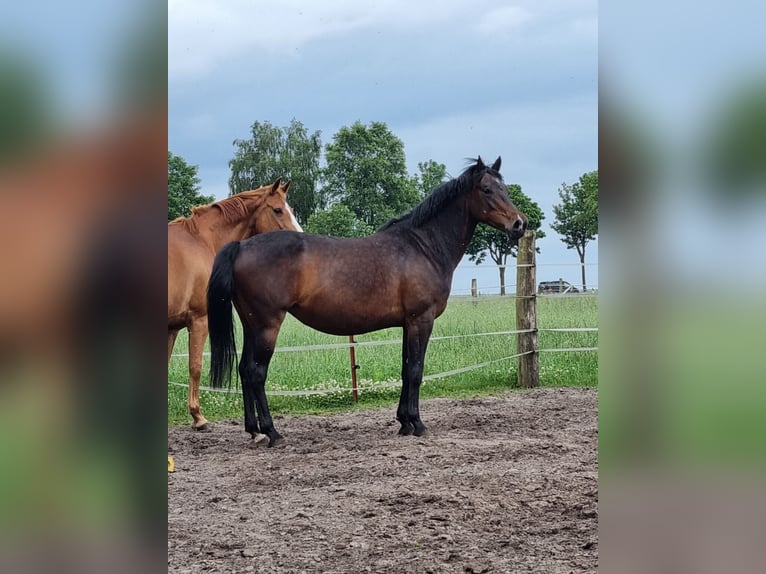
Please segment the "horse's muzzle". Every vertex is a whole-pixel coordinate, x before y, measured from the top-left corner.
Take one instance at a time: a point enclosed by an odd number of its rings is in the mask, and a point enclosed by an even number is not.
[[[524,233],[527,227],[527,219],[521,216],[517,216],[515,220],[507,231],[509,235],[512,239],[517,239],[521,237]]]

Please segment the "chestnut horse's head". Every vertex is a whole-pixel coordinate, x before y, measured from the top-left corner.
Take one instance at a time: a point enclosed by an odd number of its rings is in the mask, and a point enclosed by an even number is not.
[[[508,233],[512,239],[518,239],[523,235],[527,227],[527,218],[510,200],[507,187],[504,183],[499,172],[501,161],[499,156],[491,166],[486,166],[479,156],[474,167],[475,178],[469,201],[471,214],[476,220]]]
[[[270,231],[282,230],[303,231],[286,199],[287,192],[291,184],[290,180],[283,184],[280,177],[274,183],[254,191],[240,194],[243,198],[252,195],[252,206],[248,229],[247,236]],[[248,203],[251,197],[247,197]]]

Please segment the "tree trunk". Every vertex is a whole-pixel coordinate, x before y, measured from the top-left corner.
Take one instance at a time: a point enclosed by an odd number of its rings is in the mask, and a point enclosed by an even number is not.
[[[586,283],[585,255],[585,249],[584,246],[580,254],[581,271],[582,279],[582,291],[584,294],[587,290]]]
[[[505,272],[506,270],[505,265],[501,265],[497,268],[499,269],[500,281],[500,295],[503,296],[506,294],[505,283]]]

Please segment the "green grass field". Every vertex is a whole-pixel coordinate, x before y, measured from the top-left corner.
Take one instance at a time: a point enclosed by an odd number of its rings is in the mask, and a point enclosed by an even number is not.
[[[321,412],[396,403],[401,385],[390,388],[370,388],[383,383],[393,384],[400,380],[401,360],[401,328],[389,329],[355,337],[358,342],[395,340],[395,344],[356,348],[360,392],[358,404],[351,402],[351,379],[348,347],[340,349],[278,352],[285,347],[346,343],[349,338],[326,335],[306,327],[288,315],[282,327],[267,381],[267,392],[333,389],[340,388],[345,390],[308,396],[269,396],[272,413]],[[515,330],[515,299],[511,297],[489,296],[474,300],[469,297],[451,297],[446,311],[436,322],[425,360],[425,377],[493,361],[490,365],[454,375],[424,381],[421,397],[461,397],[488,394],[516,386],[517,359],[503,359],[516,353],[516,335],[481,335],[477,334]],[[540,381],[542,386],[597,386],[598,353],[591,352],[540,352]],[[542,296],[538,298],[538,328],[598,327],[598,299],[596,295],[576,296]],[[188,383],[187,357],[172,357],[168,375],[168,417],[170,422],[182,424],[190,421],[186,407],[187,389],[172,383]],[[201,390],[202,411],[208,419],[241,418],[243,413],[239,382],[235,381],[229,394]],[[541,332],[539,338],[541,348],[598,347],[598,332]],[[187,353],[186,331],[179,334],[174,353]],[[208,356],[203,365],[203,386],[207,386]]]

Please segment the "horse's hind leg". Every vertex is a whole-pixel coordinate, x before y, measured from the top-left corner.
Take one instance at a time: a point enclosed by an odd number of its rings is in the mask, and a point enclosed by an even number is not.
[[[208,427],[208,421],[201,413],[199,395],[199,390],[202,366],[202,361],[204,345],[208,335],[207,317],[203,316],[192,321],[189,327],[189,383],[188,406],[190,415],[194,418],[193,427],[196,430],[206,430]]]
[[[255,402],[254,385],[253,380],[255,376],[254,345],[254,340],[252,335],[247,327],[245,327],[243,345],[239,367],[239,371],[242,387],[244,405],[245,427],[246,432],[250,433],[253,439],[261,432],[255,412]]]
[[[248,384],[250,396],[254,398],[260,425],[260,432],[268,436],[270,447],[277,446],[285,441],[275,429],[269,408],[265,391],[265,385],[268,369],[284,314],[282,311],[276,320],[272,320],[272,327],[259,327],[252,332],[252,353],[248,353],[248,359],[241,369],[243,376],[243,385]],[[253,409],[246,405],[246,430],[251,433],[247,428],[248,408]]]
[[[168,329],[168,367],[169,367],[171,356],[172,358],[172,353],[178,333],[179,333],[179,329]]]

